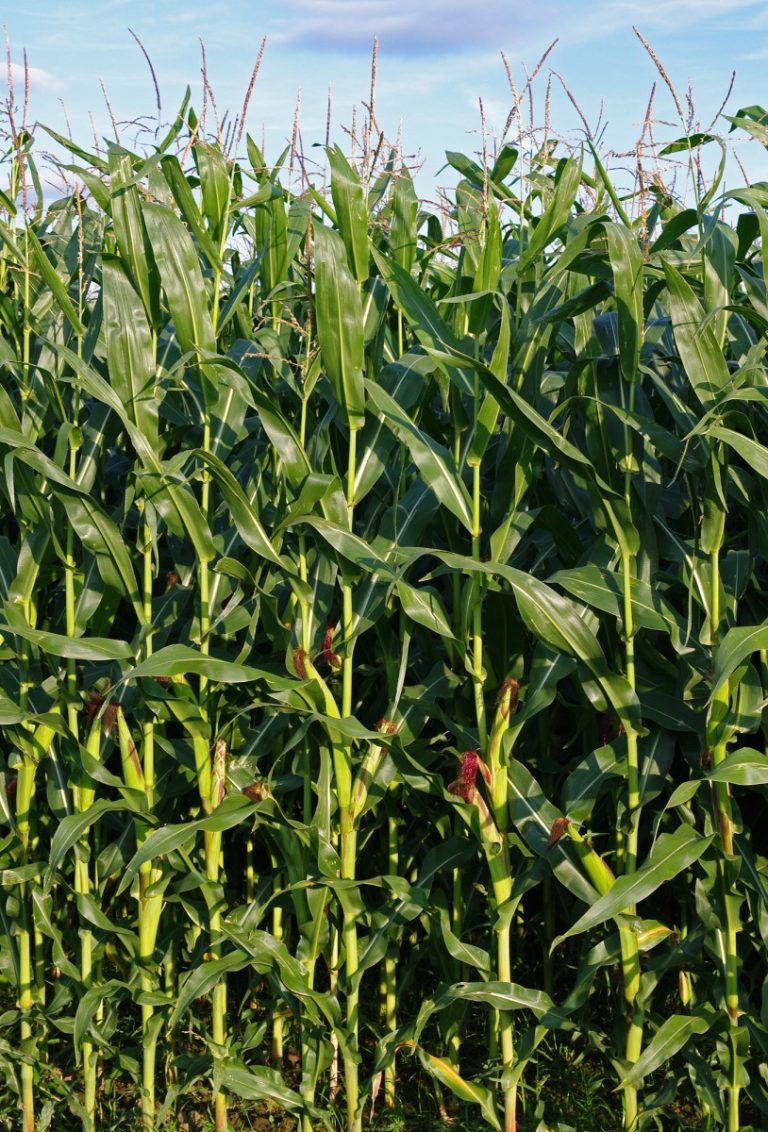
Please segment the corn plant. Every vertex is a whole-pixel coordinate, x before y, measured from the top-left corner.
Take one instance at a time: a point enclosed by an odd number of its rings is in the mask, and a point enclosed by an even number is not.
[[[368,119],[362,156],[327,145],[322,174],[295,176],[296,146],[270,161],[250,136],[209,137],[186,96],[174,121],[148,150],[115,144],[93,151],[57,134],[72,192],[47,204],[40,189],[32,133],[13,127],[0,188],[0,717],[2,1102],[28,1132],[71,1113],[87,1132],[110,1126],[109,1097],[124,1097],[142,1132],[165,1126],[192,1091],[207,1098],[217,1132],[278,1107],[302,1128],[361,1130],[409,1100],[416,1072],[492,1128],[514,1132],[570,1119],[534,1081],[554,1049],[591,1058],[622,1097],[620,1124],[628,1132],[667,1125],[686,1105],[706,1128],[758,1128],[768,1113],[768,1034],[763,1005],[768,908],[761,815],[768,778],[764,715],[768,674],[765,369],[768,197],[763,186],[702,185],[697,155],[715,136],[694,132],[666,146],[693,174],[689,204],[659,182],[625,194],[591,142],[582,153],[524,134],[481,159],[448,153],[457,182],[443,214],[418,200],[409,170]],[[750,106],[730,124],[768,145],[764,111]]]

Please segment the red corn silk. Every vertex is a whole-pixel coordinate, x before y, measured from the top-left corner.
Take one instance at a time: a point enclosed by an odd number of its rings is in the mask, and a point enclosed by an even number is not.
[[[91,724],[95,715],[101,708],[104,702],[104,698],[100,693],[94,692],[90,692],[84,708],[87,723]]]
[[[456,780],[447,787],[447,791],[451,794],[459,797],[464,801],[471,804],[475,795],[475,785],[480,762],[477,751],[467,751],[463,753],[459,776]]]
[[[328,622],[326,626],[321,653],[324,660],[332,670],[337,671],[342,667],[342,662],[341,657],[332,650],[332,644],[335,631],[334,623]]]
[[[271,797],[271,792],[266,781],[256,781],[242,789],[242,793],[252,802],[257,803],[265,800]]]
[[[169,592],[172,588],[180,583],[180,576],[174,571],[170,571],[166,573],[165,582],[165,593]]]
[[[517,711],[519,703],[519,682],[513,677],[507,677],[501,685],[497,698],[497,703],[501,708],[503,718],[506,720]]]
[[[558,842],[565,833],[570,823],[568,818],[562,816],[555,819],[553,823],[549,839],[546,848],[550,849]]]

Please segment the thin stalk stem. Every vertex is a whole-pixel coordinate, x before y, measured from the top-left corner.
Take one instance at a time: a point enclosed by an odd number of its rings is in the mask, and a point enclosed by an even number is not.
[[[206,558],[199,558],[198,565],[200,635],[200,651],[203,656],[209,655],[210,638],[210,578],[209,563]],[[226,975],[221,975],[211,994],[212,1042],[221,1049],[226,1043],[226,1014],[227,992]],[[204,809],[210,812],[219,804],[224,791],[226,749],[222,741],[218,739],[213,758],[210,794],[206,799],[204,787],[201,792]],[[204,835],[206,877],[214,886],[220,883],[222,840],[221,832],[206,831]],[[217,904],[209,913],[209,951],[212,961],[220,957],[220,949],[217,940],[221,927],[221,909]],[[228,1126],[226,1094],[217,1089],[214,1094],[214,1132],[226,1132]],[[209,518],[211,476],[204,467],[201,486],[201,509],[206,522]],[[202,673],[199,678],[199,709],[204,720],[208,720],[208,678]],[[203,420],[203,452],[211,451],[211,437],[210,418],[206,410]],[[210,762],[206,760],[206,769],[210,769]]]
[[[450,919],[452,932],[458,938],[462,938],[464,927],[464,899],[461,869],[452,870]],[[449,1062],[454,1070],[459,1071],[461,1062],[462,1033],[456,1011],[452,1011],[454,1016],[451,1021],[447,1039],[447,1050]],[[464,977],[464,972],[461,964],[456,961],[457,981],[462,981]],[[457,835],[464,836],[464,828],[457,823],[455,831]]]
[[[32,960],[33,941],[30,926],[31,913],[28,886],[22,883],[19,887],[19,909],[18,938],[20,1034],[22,1051],[25,1044],[31,1042],[33,1031],[31,1017],[34,1004]],[[21,847],[21,863],[25,865],[29,857],[32,839],[34,790],[36,763],[23,749],[17,783],[16,808],[16,824]],[[21,1063],[22,1132],[35,1132],[34,1068],[31,1060]],[[30,645],[21,639],[19,650],[20,669],[19,706],[22,713],[27,711],[29,695]],[[25,601],[22,607],[27,624],[34,625],[30,601]],[[23,727],[31,733],[32,725],[26,722]]]
[[[150,859],[141,866],[139,874],[139,950],[140,984],[144,1000],[141,1007],[142,1023],[142,1123],[144,1132],[153,1132],[155,1125],[156,1097],[155,1089],[158,1033],[153,1020],[155,1012],[151,999],[156,991],[154,956],[163,902],[162,894],[155,889],[162,879],[162,869]],[[147,518],[144,500],[140,498],[138,505],[141,516],[142,605],[147,632],[143,647],[144,657],[149,658],[153,653],[152,618],[153,568],[151,527]],[[141,780],[149,812],[153,812],[155,796],[155,745],[154,722],[150,716],[141,721],[142,745]]]
[[[728,863],[734,857],[732,808],[728,783],[714,783],[714,799],[716,818],[722,845],[722,853],[718,861],[718,878],[724,912],[725,926],[725,1002],[729,1026],[728,1043],[730,1054],[730,1064],[726,1090],[727,1094],[728,1132],[737,1132],[740,1126],[739,1101],[739,1071],[741,1058],[738,1045],[739,1017],[738,953],[739,914],[734,899],[733,885],[729,875]],[[710,720],[709,749],[712,768],[718,767],[727,756],[727,740],[723,726],[730,704],[729,686],[726,680],[713,696]],[[718,639],[721,627],[720,598],[720,546],[715,546],[710,553],[711,578],[710,615],[713,642]]]
[[[383,1022],[387,1033],[394,1033],[397,1026],[397,967],[396,958],[391,944],[387,951],[384,962],[383,996]],[[396,818],[389,814],[387,821],[387,869],[389,874],[395,876],[399,874],[399,854],[398,823]],[[396,1074],[395,1053],[391,1063],[384,1069],[384,1102],[386,1107],[393,1108],[396,1102]]]
[[[31,956],[31,935],[29,927],[29,902],[26,884],[20,887],[21,908],[20,913],[18,941],[19,975],[19,1007],[21,1014],[20,1032],[22,1053],[25,1045],[30,1043],[33,1035],[31,1016],[34,1004]],[[34,1068],[31,1060],[22,1062],[20,1070],[22,1102],[22,1132],[35,1132]]]
[[[341,934],[335,921],[330,929],[329,956],[328,960],[329,970],[329,990],[332,995],[336,995],[338,991],[339,977],[340,947]],[[333,1051],[329,1070],[329,1099],[333,1104],[338,1097],[339,1087],[339,1060],[338,1037],[334,1030],[330,1037],[330,1043]]]
[[[636,1063],[642,1051],[644,1017],[637,1001],[640,973],[637,934],[622,927],[619,932],[624,999],[626,1014],[625,1059],[630,1066]],[[627,835],[620,831],[622,868],[625,874],[634,874],[637,869],[640,814],[641,808],[638,734],[634,726],[624,721],[627,753]],[[631,690],[636,691],[635,645],[634,640],[636,630],[632,600],[632,585],[635,574],[635,554],[620,537],[623,601],[623,625],[625,648],[625,676]],[[624,424],[624,501],[629,515],[632,510],[632,484],[633,450],[630,429]],[[632,1132],[637,1128],[638,1110],[637,1088],[626,1085],[623,1089],[624,1127]],[[636,396],[636,373],[629,375],[629,409],[633,412]],[[635,905],[630,903],[625,910],[628,915],[635,914]]]
[[[94,1132],[96,1116],[97,1056],[90,1038],[85,1036],[81,1048],[84,1096],[84,1132]],[[74,529],[68,524],[66,537],[65,564],[65,622],[67,636],[73,641],[76,636],[76,565],[74,555]],[[87,920],[82,918],[80,928],[80,978],[83,991],[87,991],[92,983],[93,955],[93,935]],[[67,719],[70,732],[75,739],[79,738],[79,715],[77,705],[77,681],[76,660],[68,657],[66,678],[67,696]],[[83,856],[75,859],[75,891],[78,896],[90,897],[91,889],[88,858],[89,839],[86,833],[81,842]],[[75,810],[83,813],[93,799],[77,785],[74,791]],[[69,478],[75,479],[77,467],[77,446],[70,435],[69,464]],[[95,729],[97,753],[100,740],[98,724]]]
[[[279,1005],[272,1009],[272,1035],[271,1054],[272,1064],[278,1068],[282,1065],[284,1053],[284,1013]],[[276,941],[282,942],[284,935],[283,908],[278,903],[274,903],[272,909],[272,934]],[[275,890],[282,888],[282,883],[277,858],[272,856],[272,864]]]
[[[472,615],[472,638],[473,688],[480,749],[484,751],[487,743],[487,728],[484,695],[483,644],[483,584],[480,575],[475,575],[469,584],[479,587],[475,598]],[[478,562],[481,557],[481,465],[476,463],[473,467],[473,514],[472,537],[472,556]]]
[[[630,874],[636,872],[637,864],[640,801],[638,736],[636,730],[630,726],[625,726],[627,749],[627,790],[628,828],[625,857],[625,871]],[[625,651],[625,669],[627,682],[634,691],[636,687],[634,637],[635,630],[632,600],[633,561],[631,554],[622,554]]]
[[[501,687],[486,754],[487,771],[490,776],[490,789],[492,817],[489,821],[489,830],[495,829],[494,839],[485,839],[484,844],[492,885],[496,919],[496,963],[498,980],[502,983],[512,982],[511,937],[512,918],[510,901],[512,897],[513,883],[509,852],[509,790],[507,764],[504,754],[504,737],[508,730],[511,716],[517,707],[519,688],[516,680],[508,678]],[[498,1035],[502,1064],[502,1077],[509,1078],[515,1066],[515,1048],[512,1012],[500,1011],[494,1017],[493,1033]],[[504,1089],[504,1132],[516,1132],[517,1084],[508,1082]]]
[[[227,986],[225,979],[221,977],[214,987],[212,995],[212,1041],[222,1052],[226,1042]],[[221,831],[206,833],[206,876],[209,882],[218,885],[220,877],[220,862],[222,843]],[[218,904],[211,909],[209,924],[210,936],[209,951],[212,962],[221,957],[220,947],[218,939],[221,929],[221,906]],[[214,1095],[214,1124],[215,1132],[227,1132],[228,1124],[226,1095],[218,1089]]]
[[[346,992],[346,1021],[349,1045],[344,1064],[347,1116],[347,1132],[359,1132],[362,1126],[359,1109],[359,1065],[358,1042],[359,1020],[358,946],[356,914],[344,909],[342,923]],[[340,812],[341,878],[355,880],[357,835],[352,798],[351,747],[336,745],[335,752],[337,800]],[[342,588],[344,651],[342,663],[342,697],[341,716],[346,718],[352,715],[354,658],[353,631],[353,592],[351,584],[344,580]],[[349,440],[346,501],[348,528],[352,532],[354,524],[354,494],[356,470],[357,431],[350,428]]]

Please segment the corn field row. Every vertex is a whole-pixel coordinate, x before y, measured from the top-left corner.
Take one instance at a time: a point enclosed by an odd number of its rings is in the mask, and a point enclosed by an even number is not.
[[[768,1124],[768,878],[766,708],[768,683],[768,187],[701,186],[695,156],[711,135],[684,137],[667,148],[692,165],[690,204],[655,184],[642,201],[617,190],[591,143],[579,154],[505,146],[486,165],[449,153],[458,178],[449,222],[418,201],[410,174],[394,153],[372,166],[327,147],[328,185],[289,189],[250,138],[242,160],[202,135],[186,101],[166,137],[140,155],[116,144],[97,154],[59,137],[79,189],[44,205],[29,134],[18,134],[5,158],[0,208],[0,929],[0,1055],[8,1127],[108,1129],[108,1097],[124,1097],[124,1128],[162,1129],[190,1089],[206,1097],[216,1132],[238,1127],[247,1111],[285,1110],[301,1130],[374,1127],[419,1073],[480,1126],[512,1131],[573,1126],[527,1083],[549,1043],[582,1048],[602,1066],[624,1130],[689,1127],[733,1130]],[[731,124],[768,146],[767,115],[755,106],[732,116]]]

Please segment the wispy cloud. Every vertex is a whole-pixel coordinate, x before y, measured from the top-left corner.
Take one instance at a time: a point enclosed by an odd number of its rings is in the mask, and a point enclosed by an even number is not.
[[[31,90],[54,92],[60,90],[62,85],[56,77],[48,71],[34,66],[27,66],[26,75]],[[23,89],[25,81],[25,68],[23,64],[12,62],[10,66],[10,74],[11,82],[16,90]],[[8,71],[6,67],[0,66],[0,84],[7,89],[8,83]]]
[[[351,51],[370,51],[373,37],[378,36],[382,49],[389,53],[410,56],[442,54],[461,54],[520,39],[537,25],[545,10],[555,11],[558,5],[548,0],[538,7],[535,17],[531,13],[530,5],[519,0],[487,0],[469,16],[465,0],[422,0],[409,7],[392,5],[391,0],[286,0],[283,10],[289,14],[277,24],[275,37],[287,44],[324,50]]]
[[[464,55],[497,45],[519,55],[558,33],[564,41],[577,42],[594,41],[636,22],[649,32],[654,29],[673,33],[691,25],[764,9],[764,0],[597,0],[588,6],[573,4],[573,0],[542,0],[534,5],[527,0],[487,0],[468,14],[466,0],[416,0],[409,6],[392,4],[391,0],[285,0],[281,17],[273,22],[273,42],[322,51],[369,52],[375,34],[384,52],[403,56]]]
[[[163,17],[168,23],[177,24],[190,24],[194,23],[204,27],[212,19],[225,16],[229,10],[226,4],[220,3],[210,5],[206,7],[195,7],[167,14]]]

